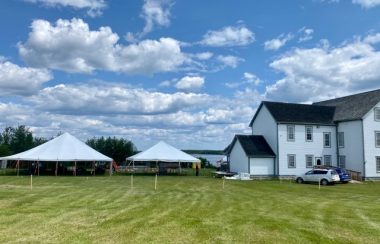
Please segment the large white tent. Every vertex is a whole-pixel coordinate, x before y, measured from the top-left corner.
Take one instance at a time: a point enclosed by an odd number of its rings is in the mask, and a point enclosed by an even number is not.
[[[29,161],[37,161],[70,162],[97,161],[107,162],[111,162],[114,160],[106,156],[93,149],[80,140],[73,136],[68,133],[65,133],[43,144],[29,150],[13,155],[5,157],[0,158],[0,160],[6,160]]]
[[[189,163],[196,162],[200,163],[200,160],[174,147],[162,141],[160,141],[160,142],[148,149],[144,151],[127,158],[127,160],[134,161],[141,161],[162,162],[185,162]]]

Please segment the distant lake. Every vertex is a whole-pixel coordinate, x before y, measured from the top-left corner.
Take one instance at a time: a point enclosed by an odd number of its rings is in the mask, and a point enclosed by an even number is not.
[[[221,155],[207,154],[190,154],[193,156],[197,158],[201,157],[207,159],[212,165],[217,166],[216,162],[222,159],[225,155]]]

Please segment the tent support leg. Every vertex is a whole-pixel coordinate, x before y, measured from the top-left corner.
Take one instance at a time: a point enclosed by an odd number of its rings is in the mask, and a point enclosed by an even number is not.
[[[112,170],[113,164],[112,166],[113,162],[112,160],[110,163],[110,176],[112,176],[112,174],[113,168]]]
[[[74,176],[76,176],[76,175],[77,171],[76,173],[77,169],[77,162],[75,160],[74,172]]]
[[[56,161],[55,174],[56,177],[58,174],[58,161]]]
[[[37,163],[37,175],[40,176],[40,165],[38,160]]]
[[[181,176],[182,173],[181,162],[179,162],[179,172]]]
[[[95,176],[95,161],[93,161],[93,176]]]
[[[20,161],[18,159],[17,164],[17,176],[19,176],[19,168],[20,166],[19,165]]]

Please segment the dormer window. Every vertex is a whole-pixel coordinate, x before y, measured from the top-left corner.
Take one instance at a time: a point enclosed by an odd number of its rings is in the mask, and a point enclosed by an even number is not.
[[[375,121],[380,121],[380,108],[375,108],[374,111],[374,117]]]

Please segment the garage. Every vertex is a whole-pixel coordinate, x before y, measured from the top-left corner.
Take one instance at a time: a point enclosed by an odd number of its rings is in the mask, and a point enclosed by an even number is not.
[[[274,165],[275,161],[273,160],[276,158],[250,158],[250,172],[248,172],[252,175],[273,175],[274,173]]]

